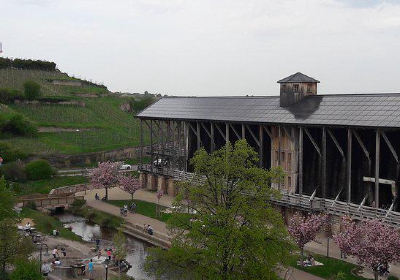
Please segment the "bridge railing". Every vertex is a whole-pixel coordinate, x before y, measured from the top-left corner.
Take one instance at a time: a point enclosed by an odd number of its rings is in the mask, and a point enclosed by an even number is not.
[[[84,200],[84,196],[51,196],[49,197],[25,198],[22,199],[22,203],[25,208],[33,203],[36,207],[63,206],[66,206],[73,203],[76,200]]]

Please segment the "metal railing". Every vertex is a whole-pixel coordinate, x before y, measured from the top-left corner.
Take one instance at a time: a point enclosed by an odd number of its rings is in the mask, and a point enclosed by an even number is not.
[[[306,211],[318,211],[327,213],[338,216],[349,216],[357,220],[378,219],[392,226],[400,227],[400,212],[378,208],[335,200],[305,195],[293,194],[285,192],[282,192],[279,199],[272,199],[272,203],[277,205],[290,207]],[[178,181],[189,181],[198,180],[203,181],[199,179],[192,173],[164,167],[157,167],[149,165],[139,165],[139,171],[147,172],[159,175],[171,177]]]

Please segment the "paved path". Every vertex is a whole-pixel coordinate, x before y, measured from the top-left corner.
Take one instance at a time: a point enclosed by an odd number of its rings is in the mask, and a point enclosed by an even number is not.
[[[104,190],[93,190],[86,193],[85,197],[88,205],[108,213],[119,216],[119,208],[115,206],[100,201],[96,201],[94,197],[96,192],[98,193],[101,198],[105,194]],[[139,214],[133,214],[129,213],[125,219],[131,223],[140,225],[147,224],[152,225],[155,231],[167,236],[167,231],[165,223]],[[305,249],[311,252],[323,255],[326,255],[327,247],[327,241],[325,237],[320,236],[316,238],[316,242],[311,242],[306,245]],[[134,199],[157,203],[157,199],[155,193],[144,190],[138,190],[134,195]],[[109,189],[109,200],[127,200],[131,199],[131,195],[118,188]],[[292,280],[318,280],[323,279],[305,272],[295,269],[292,275]],[[340,259],[340,251],[336,244],[330,239],[330,257]],[[160,200],[160,204],[167,207],[171,207],[173,198],[165,194]],[[391,274],[400,278],[400,265],[391,265]],[[372,271],[364,269],[364,273],[363,276],[367,278],[373,278]],[[349,257],[345,260],[356,265],[356,259]],[[83,192],[77,194],[84,194]]]

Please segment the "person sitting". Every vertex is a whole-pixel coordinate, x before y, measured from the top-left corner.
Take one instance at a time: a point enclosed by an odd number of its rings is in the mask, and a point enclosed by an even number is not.
[[[135,213],[136,207],[136,205],[133,201],[130,207],[131,212],[134,213]]]
[[[107,200],[105,195],[101,200],[104,202]]]
[[[151,225],[148,225],[147,230],[148,234],[153,235],[154,231],[154,230]]]
[[[53,235],[56,236],[60,235],[59,234],[59,233],[58,229],[54,229],[53,231]]]

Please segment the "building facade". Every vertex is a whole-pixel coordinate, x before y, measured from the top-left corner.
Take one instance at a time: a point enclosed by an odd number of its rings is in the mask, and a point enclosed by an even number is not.
[[[191,177],[192,168],[189,162],[195,151],[201,147],[211,152],[222,147],[228,142],[244,139],[258,152],[260,160],[259,165],[265,169],[281,165],[286,175],[282,183],[272,186],[282,192],[282,198],[274,203],[287,208],[293,208],[309,211],[325,211],[338,216],[349,215],[359,219],[378,217],[395,226],[400,226],[400,199],[399,190],[400,164],[398,156],[400,152],[400,94],[383,94],[317,95],[318,81],[301,73],[297,73],[279,81],[280,89],[280,96],[252,97],[187,97],[163,98],[137,115],[141,122],[142,139],[145,129],[150,133],[150,145],[147,151],[141,150],[141,157],[150,156],[150,164],[141,163],[140,168],[143,184],[150,188],[161,188],[170,193],[174,193],[173,182]]]

